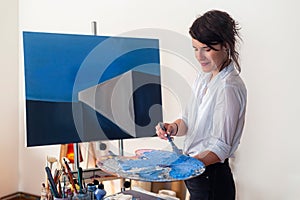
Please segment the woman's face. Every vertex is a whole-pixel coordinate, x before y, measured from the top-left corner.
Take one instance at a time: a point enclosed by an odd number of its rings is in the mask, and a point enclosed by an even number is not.
[[[202,43],[195,39],[192,39],[192,44],[195,51],[195,56],[199,62],[204,72],[212,72],[213,76],[214,76],[219,72],[220,68],[222,65],[227,59],[228,54],[225,47],[220,44],[214,45],[212,45],[212,47],[220,51],[217,51],[208,47],[207,45]]]

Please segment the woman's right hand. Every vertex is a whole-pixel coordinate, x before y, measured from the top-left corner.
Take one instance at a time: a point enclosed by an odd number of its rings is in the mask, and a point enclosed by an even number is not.
[[[175,123],[173,127],[173,123],[169,124],[170,123],[164,123],[160,122],[156,125],[155,130],[156,128],[156,133],[159,138],[167,140],[168,139],[167,134],[171,136],[174,136],[177,131],[176,129],[175,131],[176,127]]]

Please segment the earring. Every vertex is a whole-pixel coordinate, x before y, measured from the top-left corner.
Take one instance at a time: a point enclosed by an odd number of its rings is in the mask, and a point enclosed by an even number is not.
[[[226,50],[228,54],[228,58],[231,59],[231,53],[229,48],[226,48]]]

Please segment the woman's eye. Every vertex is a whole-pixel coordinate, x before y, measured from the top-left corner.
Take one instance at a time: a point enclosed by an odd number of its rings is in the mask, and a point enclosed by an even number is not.
[[[200,51],[200,50],[208,52],[211,51],[211,48],[207,47],[203,47],[199,49],[200,48],[193,47],[194,51]]]
[[[207,52],[211,51],[211,48],[207,47],[206,47],[203,49]]]

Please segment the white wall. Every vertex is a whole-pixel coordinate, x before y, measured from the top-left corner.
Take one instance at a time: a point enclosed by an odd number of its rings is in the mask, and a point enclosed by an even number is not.
[[[298,154],[300,148],[297,144],[300,138],[297,121],[300,110],[299,102],[299,93],[297,76],[300,71],[298,57],[299,39],[299,3],[291,0],[265,1],[256,0],[248,1],[234,0],[230,1],[192,0],[188,1],[172,0],[159,1],[117,0],[106,1],[100,0],[79,1],[69,0],[28,0],[19,2],[20,36],[23,30],[34,31],[91,34],[91,21],[97,21],[100,27],[99,32],[104,35],[118,35],[141,28],[168,29],[187,36],[188,28],[197,15],[213,8],[226,10],[241,23],[244,43],[242,45],[242,76],[245,80],[249,91],[247,120],[243,138],[234,163],[234,171],[237,183],[238,199],[247,200],[255,199],[260,200],[290,200],[299,199],[300,173],[298,169],[300,162]],[[58,155],[58,146],[27,148],[21,145],[25,144],[23,119],[19,122],[20,130],[19,190],[39,194],[40,185],[44,177],[44,167],[46,155]],[[0,86],[12,85],[12,95],[7,96],[2,94],[2,98],[9,104],[10,109],[14,109],[13,115],[6,105],[2,106],[1,118],[5,118],[16,119],[1,127],[2,131],[11,133],[7,140],[13,144],[18,138],[15,134],[18,125],[17,118],[17,99],[12,98],[18,96],[17,80],[16,76],[18,72],[7,67],[2,71],[9,70],[8,76],[2,75],[6,82]],[[189,84],[192,80],[195,69],[179,56],[164,51],[162,56],[163,74],[163,80],[174,87],[181,87],[180,83],[168,76],[168,70],[173,70],[183,74]],[[164,112],[165,120],[172,120],[180,109],[175,97],[168,90],[164,90],[164,102],[176,107],[166,106]],[[4,171],[15,172],[9,161],[4,167]],[[12,62],[14,67],[16,60],[10,61],[8,57],[4,67]],[[21,116],[23,116],[24,102],[20,102]],[[187,47],[185,56],[189,57],[192,53]],[[152,147],[150,143],[144,142],[143,146]],[[174,47],[180,41],[174,39]],[[20,69],[22,70],[22,59],[20,59]],[[21,99],[24,94],[21,86]],[[21,85],[23,79],[20,75]],[[3,115],[3,110],[8,114]],[[11,39],[16,46],[15,40]],[[4,147],[8,148],[7,142]]]
[[[19,166],[18,157],[19,141],[18,137],[19,131],[19,124],[18,120],[19,108],[18,89],[19,85],[18,72],[18,48],[19,50],[18,41],[18,0],[0,0],[0,25],[1,29],[0,34],[0,86],[1,93],[0,96],[1,100],[0,125],[0,132],[1,137],[0,142],[0,196],[15,192],[18,188],[18,177],[19,173],[18,166]]]
[[[247,122],[241,147],[239,151],[238,162],[236,169],[236,175],[239,182],[240,199],[270,199],[274,200],[289,199],[299,199],[300,195],[299,187],[300,183],[300,172],[298,166],[300,162],[298,153],[300,149],[298,142],[300,138],[298,121],[300,108],[299,102],[300,98],[299,87],[298,89],[299,81],[298,75],[300,71],[298,57],[298,47],[300,43],[298,39],[300,32],[299,12],[296,10],[299,6],[299,2],[293,1],[267,1],[256,2],[250,1],[243,6],[249,7],[249,11],[243,9],[239,15],[243,25],[244,45],[242,54],[243,62],[243,76],[247,83],[249,95],[248,102]]]

